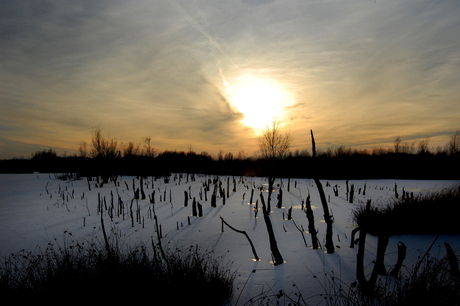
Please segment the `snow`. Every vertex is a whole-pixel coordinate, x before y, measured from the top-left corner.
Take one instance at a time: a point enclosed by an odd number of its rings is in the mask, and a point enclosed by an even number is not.
[[[92,180],[90,192],[87,179],[65,181],[56,179],[53,174],[36,173],[32,174],[0,174],[0,256],[4,257],[23,249],[32,251],[53,241],[62,244],[65,230],[78,240],[101,234],[100,217],[97,212],[98,194],[110,206],[111,192],[116,206],[118,193],[125,206],[125,215],[119,217],[115,214],[112,222],[106,210],[104,216],[105,228],[117,233],[125,244],[149,243],[156,236],[148,194],[155,190],[155,210],[164,237],[162,242],[174,248],[199,245],[202,250],[213,250],[217,256],[224,256],[224,262],[230,262],[237,275],[232,305],[243,305],[262,292],[278,293],[280,289],[289,294],[300,291],[310,304],[316,304],[323,299],[318,295],[324,292],[323,286],[328,284],[327,273],[349,285],[355,280],[355,271],[357,247],[350,248],[350,236],[354,226],[351,220],[351,211],[371,198],[372,203],[383,203],[394,195],[395,183],[401,194],[403,188],[414,193],[438,190],[455,185],[458,181],[379,180],[350,180],[349,185],[354,184],[356,189],[354,204],[346,201],[346,180],[322,180],[323,185],[334,220],[334,236],[335,254],[327,254],[324,249],[312,250],[306,215],[301,209],[302,200],[310,193],[318,236],[324,246],[326,227],[319,195],[313,179],[291,179],[289,193],[287,189],[288,179],[277,179],[275,184],[283,187],[283,209],[276,208],[278,188],[273,191],[271,205],[271,218],[279,249],[286,263],[276,266],[272,265],[268,235],[261,210],[254,219],[254,204],[249,203],[252,186],[267,188],[268,179],[256,177],[230,177],[230,193],[223,206],[221,197],[217,197],[217,208],[210,207],[213,184],[205,202],[203,182],[218,176],[195,175],[195,182],[185,175],[173,174],[168,184],[161,178],[155,179],[151,177],[144,179],[146,200],[133,200],[133,211],[139,206],[141,221],[132,223],[128,212],[134,193],[132,189],[133,178],[137,189],[140,182],[138,178],[126,176],[118,178],[119,187],[110,182],[99,189]],[[388,270],[396,263],[398,241],[404,242],[408,248],[404,264],[409,267],[426,251],[435,239],[434,235],[405,235],[391,237],[384,260]],[[434,255],[445,255],[444,242],[449,242],[454,250],[460,247],[460,235],[441,235],[431,250]],[[192,217],[192,200],[188,200],[188,207],[184,207],[184,191],[189,191],[203,207],[203,217]],[[369,271],[375,258],[377,241],[376,237],[368,236],[366,248],[366,261]],[[234,228],[247,232],[261,260],[256,262],[247,238],[225,226],[223,233],[220,216]],[[303,233],[308,247],[293,222],[305,229]],[[219,176],[223,188],[227,188],[227,176]],[[287,220],[287,211],[292,206],[293,220]],[[339,196],[335,198],[332,187],[338,184]],[[259,192],[255,189],[253,203],[259,198]],[[366,185],[366,195],[357,192]],[[237,181],[236,192],[233,192],[233,179]],[[199,197],[200,187],[203,191],[203,200]],[[166,199],[162,198],[166,190]]]

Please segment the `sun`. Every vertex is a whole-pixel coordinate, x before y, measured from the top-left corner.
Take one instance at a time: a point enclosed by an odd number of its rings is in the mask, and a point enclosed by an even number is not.
[[[239,78],[231,87],[231,101],[235,108],[244,115],[243,124],[257,131],[266,127],[267,124],[271,123],[274,118],[280,119],[284,116],[285,108],[292,104],[292,99],[288,93],[279,83],[272,79],[247,76]]]

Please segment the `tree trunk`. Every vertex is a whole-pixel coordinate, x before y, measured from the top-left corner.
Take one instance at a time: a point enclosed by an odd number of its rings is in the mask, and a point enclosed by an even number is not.
[[[211,196],[211,207],[216,207],[217,190],[217,186],[216,184],[213,192]]]
[[[358,243],[357,263],[356,264],[356,275],[358,282],[363,290],[363,292],[368,292],[369,290],[368,282],[365,275],[364,268],[364,260],[365,246],[367,233],[365,229],[361,229],[360,232]]]
[[[195,199],[195,197],[192,203],[192,216],[197,216],[197,207]]]
[[[323,209],[324,215],[324,219],[327,226],[326,235],[326,243],[325,245],[327,253],[331,254],[334,253],[333,235],[333,231],[332,227],[333,219],[329,212],[327,201],[324,192],[322,185],[320,181],[317,177],[316,172],[314,175],[314,180],[318,189]],[[315,142],[312,129],[311,131],[313,158],[317,157],[316,156],[316,149]]]
[[[395,278],[398,277],[399,272],[402,266],[404,260],[406,256],[406,252],[407,248],[403,242],[399,242],[398,245],[398,257],[397,262],[394,268],[391,270],[390,275]]]
[[[184,207],[187,207],[188,205],[188,195],[187,191],[184,191]]]
[[[309,194],[306,200],[306,214],[308,221],[308,229],[311,236],[312,242],[312,248],[314,249],[318,249],[318,243],[317,234],[314,222],[314,217],[313,212],[311,207],[310,196]]]
[[[140,186],[141,198],[142,200],[146,199],[146,197],[143,187],[143,179],[141,175],[140,182]]]
[[[389,236],[385,235],[379,235],[378,238],[377,252],[376,259],[373,271],[371,277],[370,281],[373,286],[375,285],[378,275],[387,275],[384,263],[384,259],[389,240]]]
[[[334,253],[333,234],[333,230],[332,226],[333,222],[333,217],[330,215],[327,202],[321,182],[316,178],[315,177],[315,182],[319,191],[324,213],[324,219],[327,226],[326,235],[326,241],[325,245],[327,253],[331,254]]]
[[[198,202],[197,203],[198,213],[198,217],[202,217],[203,215],[202,205]]]
[[[357,240],[355,240],[355,236],[358,231],[360,231],[360,227],[356,227],[358,228],[353,229],[351,235],[351,237],[350,248],[354,248],[354,246],[357,242]]]
[[[374,290],[377,279],[379,274],[384,276],[386,273],[384,262],[384,258],[387,247],[389,240],[389,236],[383,235],[379,235],[378,239],[377,250],[377,254],[374,267],[371,276],[369,280],[366,279],[364,269],[364,261],[365,245],[366,241],[367,231],[365,226],[360,228],[359,246],[357,256],[357,268],[356,272],[358,281],[361,287],[361,291],[366,295],[372,294]],[[371,201],[369,200],[366,207],[366,212],[370,212],[370,205]]]
[[[349,203],[351,203],[351,205],[354,201],[354,193],[355,191],[354,184],[351,184],[350,191],[349,199]]]
[[[282,197],[283,195],[282,188],[279,189],[278,199],[277,208],[281,209],[282,207]]]
[[[262,206],[263,215],[269,237],[270,247],[272,253],[274,264],[274,265],[278,265],[283,263],[284,261],[282,256],[278,248],[276,240],[274,233],[272,224],[270,220],[269,214],[266,207],[264,199],[262,192],[260,195]]]
[[[271,195],[273,191],[273,185],[275,181],[275,178],[270,176],[268,179],[269,181],[268,199],[267,202],[267,213],[270,214],[271,210]]]

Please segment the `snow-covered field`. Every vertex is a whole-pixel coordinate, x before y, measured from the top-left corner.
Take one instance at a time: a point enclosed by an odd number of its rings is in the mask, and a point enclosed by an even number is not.
[[[144,179],[145,200],[134,200],[133,181],[137,189],[141,181],[135,177],[119,177],[117,186],[112,182],[98,189],[93,180],[89,191],[87,179],[65,181],[56,179],[53,174],[0,174],[0,256],[4,257],[23,249],[31,251],[50,242],[63,243],[66,231],[78,240],[102,235],[100,216],[97,211],[98,197],[110,207],[112,196],[115,208],[112,221],[104,206],[104,221],[106,230],[112,229],[124,243],[133,244],[140,242],[150,243],[152,237],[156,238],[149,195],[155,190],[155,202],[154,207],[161,229],[164,244],[169,243],[170,247],[199,245],[202,250],[212,250],[231,264],[237,273],[232,304],[244,305],[251,298],[263,292],[277,293],[281,289],[290,295],[298,290],[314,304],[321,302],[322,285],[327,284],[326,273],[347,284],[354,282],[357,248],[350,248],[350,235],[354,225],[351,220],[351,211],[371,198],[374,205],[394,196],[395,183],[400,194],[403,190],[416,193],[443,189],[459,182],[457,181],[372,180],[348,181],[356,187],[354,204],[349,204],[346,199],[346,181],[321,180],[334,218],[334,236],[335,254],[327,254],[324,249],[312,250],[306,215],[302,208],[302,202],[310,192],[319,242],[324,245],[326,226],[323,220],[323,212],[318,192],[313,179],[290,179],[290,192],[287,191],[288,179],[276,180],[275,185],[283,187],[283,209],[276,208],[279,187],[273,191],[271,204],[271,217],[279,249],[286,263],[276,266],[272,265],[268,235],[261,211],[255,216],[255,201],[260,200],[257,188],[254,193],[253,203],[249,203],[252,187],[263,188],[266,199],[268,182],[266,178],[219,176],[223,188],[227,189],[227,179],[230,178],[229,198],[217,198],[217,207],[211,207],[212,186],[205,199],[203,183],[218,176],[195,175],[195,181],[185,175],[173,174],[167,184],[162,177],[155,180],[152,176]],[[410,267],[429,247],[435,239],[434,235],[406,235],[391,237],[385,259],[387,270],[397,262],[397,241],[403,241],[408,248],[405,265]],[[444,242],[449,242],[455,251],[460,247],[460,235],[444,235],[439,237],[431,251],[433,256],[445,255]],[[222,233],[222,223],[219,215],[235,229],[247,231],[261,260],[256,262],[247,238],[226,227]],[[366,249],[366,262],[370,271],[375,255],[377,238],[368,235]],[[188,199],[188,206],[184,208],[184,190],[203,206],[203,217],[192,217],[192,199]],[[118,194],[123,202],[124,214],[117,215]],[[129,212],[131,202],[133,203],[134,227]],[[339,196],[335,197],[332,187],[338,184]],[[287,220],[287,211],[292,207],[292,220]],[[359,188],[363,189],[366,184],[366,196],[359,192]],[[306,229],[302,234],[296,227]],[[234,192],[233,178],[236,182],[236,191]],[[140,219],[136,221],[136,210]]]

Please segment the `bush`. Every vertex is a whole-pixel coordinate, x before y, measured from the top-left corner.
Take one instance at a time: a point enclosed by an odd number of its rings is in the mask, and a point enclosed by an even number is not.
[[[198,247],[193,246],[187,249],[165,249],[165,258],[160,257],[159,247],[152,244],[149,251],[145,245],[123,248],[116,242],[107,249],[105,245],[94,240],[80,243],[73,239],[71,233],[67,233],[65,247],[56,246],[50,242],[44,252],[38,249],[33,252],[22,251],[4,259],[0,266],[0,292],[3,298],[12,298],[19,302],[65,301],[80,302],[140,302],[146,299],[157,301],[165,301],[169,304],[188,304],[198,301],[200,305],[220,305],[233,294],[233,283],[235,275],[228,267],[223,266],[220,259],[214,257],[212,252],[201,252]]]
[[[460,186],[454,186],[441,191],[415,195],[406,193],[404,197],[391,199],[387,205],[372,206],[369,212],[366,212],[366,206],[362,205],[353,212],[353,221],[361,228],[366,229],[368,233],[375,235],[426,234],[455,234],[460,233],[460,228],[457,224],[458,216],[460,212]]]

